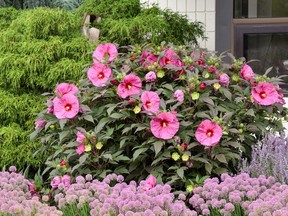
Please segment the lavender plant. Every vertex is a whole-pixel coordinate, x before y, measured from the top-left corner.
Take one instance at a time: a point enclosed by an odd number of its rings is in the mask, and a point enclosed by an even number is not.
[[[59,208],[66,211],[69,209],[71,215],[75,215],[75,211],[86,211],[86,215],[96,216],[101,215],[107,215],[112,216],[116,215],[120,216],[141,215],[151,215],[190,216],[197,215],[196,211],[192,211],[186,206],[184,201],[186,198],[184,194],[180,194],[177,200],[172,192],[171,194],[171,186],[167,184],[163,185],[156,185],[156,179],[152,180],[141,181],[138,187],[135,181],[132,181],[128,184],[124,182],[123,176],[114,174],[110,174],[105,177],[103,181],[96,180],[92,180],[92,177],[89,173],[85,178],[81,176],[76,177],[76,183],[72,184],[68,189],[62,188],[61,192],[57,193],[55,196],[55,200]],[[74,206],[74,209],[69,207]]]
[[[53,207],[41,202],[38,196],[33,196],[30,192],[31,183],[29,180],[25,179],[23,175],[16,173],[16,167],[12,166],[9,170],[11,172],[0,172],[0,215],[4,215],[9,216],[11,215],[16,216],[39,216],[43,215],[50,216],[59,216],[63,215],[61,211],[57,210],[55,206]]]
[[[278,216],[288,215],[288,209],[287,205],[288,201],[288,185],[276,182],[274,177],[271,176],[267,178],[262,175],[257,178],[252,178],[246,173],[241,173],[241,174],[233,177],[226,174],[221,174],[221,183],[218,178],[210,178],[205,181],[203,187],[198,187],[194,189],[194,195],[189,199],[189,203],[195,208],[197,212],[203,215],[243,216],[249,215],[247,216],[280,215]]]
[[[258,142],[258,145],[255,145],[252,149],[252,159],[250,163],[245,158],[241,165],[240,170],[249,174],[253,177],[257,177],[260,175],[265,175],[266,177],[270,176],[274,176],[277,181],[283,183],[288,183],[288,161],[287,157],[288,151],[288,144],[287,137],[285,137],[285,134],[275,135],[271,134],[262,140]]]

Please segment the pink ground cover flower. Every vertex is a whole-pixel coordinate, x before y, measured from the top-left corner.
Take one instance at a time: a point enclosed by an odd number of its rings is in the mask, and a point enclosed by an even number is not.
[[[199,125],[195,133],[195,136],[198,142],[203,145],[206,146],[213,146],[217,144],[220,140],[222,136],[222,129],[216,122],[212,122],[209,120],[203,120]]]
[[[79,103],[78,99],[75,95],[71,94],[66,94],[61,97],[62,98],[55,97],[53,101],[54,105],[54,115],[59,119],[70,118],[70,119],[75,117],[78,114],[79,110]]]
[[[80,143],[83,143],[86,138],[86,136],[83,132],[79,131],[77,131],[76,137],[77,135],[76,141]]]
[[[254,73],[252,69],[249,65],[245,64],[244,65],[241,69],[240,72],[241,77],[247,81],[250,82],[250,80],[255,78],[255,77]]]
[[[88,79],[97,87],[104,87],[106,82],[111,78],[112,78],[112,72],[110,67],[100,63],[94,63],[94,65],[90,68],[89,69],[87,73]]]
[[[145,76],[145,81],[148,82],[154,82],[155,81],[157,77],[156,78],[156,73],[153,71],[148,72]]]
[[[156,61],[157,63],[158,56],[154,54],[149,50],[144,50],[141,55],[141,59],[140,64],[145,67],[146,67],[153,65]]]
[[[177,101],[182,102],[184,101],[184,92],[181,90],[176,90],[173,95],[173,96]]]
[[[157,180],[153,175],[150,175],[145,181],[145,190],[148,190],[153,188],[154,187],[155,187]]]
[[[273,84],[266,82],[260,82],[256,87],[251,90],[251,92],[254,102],[261,105],[268,106],[273,104],[279,101],[279,95],[275,88]]]
[[[162,112],[164,113],[161,113],[156,117],[151,120],[150,125],[152,134],[157,138],[166,140],[170,139],[178,132],[179,128],[180,125],[178,120],[174,114],[166,112]]]
[[[219,83],[221,86],[228,87],[229,85],[230,80],[229,76],[225,73],[224,73],[220,75],[219,79]]]
[[[75,85],[66,83],[59,83],[61,84],[57,85],[55,92],[57,96],[61,97],[66,94],[76,94],[78,92],[78,88]]]
[[[129,74],[124,77],[123,82],[121,82],[118,86],[118,94],[121,98],[125,98],[132,95],[139,95],[140,93],[141,87],[142,89],[142,84],[141,80],[138,76],[131,74]]]
[[[108,60],[108,62],[111,62],[117,57],[118,53],[117,49],[115,45],[111,43],[108,43],[104,44],[99,44],[96,49],[93,53],[94,63],[101,62],[105,62],[103,61]]]
[[[50,184],[52,188],[52,189],[56,189],[61,182],[61,177],[59,176],[55,176],[52,180]]]
[[[159,95],[155,92],[149,91],[144,91],[141,96],[141,101],[143,104],[142,109],[144,110],[151,111],[153,113],[157,113],[159,111],[160,103],[160,99]]]
[[[76,153],[79,155],[83,154],[85,151],[85,145],[86,144],[82,143],[81,144],[77,146]]]

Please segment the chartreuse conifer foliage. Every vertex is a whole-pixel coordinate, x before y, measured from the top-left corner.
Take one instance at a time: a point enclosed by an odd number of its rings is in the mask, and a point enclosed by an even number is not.
[[[40,8],[30,10],[18,11],[12,8],[0,8],[0,15],[0,95],[1,99],[0,112],[0,168],[11,165],[15,165],[20,169],[25,168],[28,164],[34,168],[36,168],[43,163],[43,159],[47,153],[40,154],[32,157],[33,153],[41,146],[40,142],[30,141],[29,135],[34,128],[34,123],[37,113],[42,110],[46,99],[40,94],[46,91],[53,89],[57,82],[61,82],[65,80],[76,80],[80,78],[85,64],[91,59],[87,52],[92,49],[87,40],[81,36],[80,29],[74,14],[70,12],[58,9]]]

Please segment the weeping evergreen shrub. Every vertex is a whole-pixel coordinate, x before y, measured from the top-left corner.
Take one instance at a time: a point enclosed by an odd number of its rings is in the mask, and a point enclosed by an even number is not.
[[[1,21],[0,26],[6,26],[0,29],[0,95],[1,99],[0,112],[0,169],[6,166],[15,165],[20,169],[25,169],[28,165],[35,171],[40,167],[46,159],[47,152],[42,152],[33,157],[33,153],[43,145],[35,141],[30,141],[29,134],[33,131],[36,114],[43,109],[46,98],[40,95],[45,91],[48,91],[54,88],[57,82],[62,82],[66,80],[78,80],[82,74],[84,67],[90,60],[89,50],[93,50],[92,45],[81,35],[79,22],[75,14],[71,12],[58,9],[41,8],[20,11],[10,8],[5,9],[1,8],[0,13]]]
[[[204,26],[199,22],[190,22],[186,16],[168,9],[162,10],[156,4],[148,8],[146,4],[141,5],[139,0],[87,0],[76,10],[80,18],[86,13],[90,13],[102,18],[101,23],[93,23],[91,24],[100,30],[100,39],[105,41],[117,43],[121,45],[139,44],[143,44],[144,42],[151,43],[158,45],[163,41],[170,42],[177,45],[182,45],[188,43],[197,44],[197,39],[204,38]]]

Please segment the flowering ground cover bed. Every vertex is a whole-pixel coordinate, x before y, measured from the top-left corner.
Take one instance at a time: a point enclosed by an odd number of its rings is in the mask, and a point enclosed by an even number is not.
[[[210,178],[205,180],[204,185],[195,188],[193,194],[182,192],[176,195],[171,192],[171,186],[167,184],[162,185],[157,183],[155,177],[151,176],[145,180],[141,181],[139,185],[134,181],[125,184],[123,176],[114,174],[109,174],[101,181],[94,179],[89,173],[85,177],[77,176],[74,183],[67,179],[63,182],[54,180],[51,183],[52,190],[49,196],[36,192],[34,183],[26,179],[20,174],[16,173],[15,167],[10,167],[8,172],[0,172],[1,183],[0,188],[1,199],[0,200],[0,211],[1,215],[28,215],[45,215],[49,216],[64,215],[68,216],[73,215],[84,215],[134,216],[159,216],[165,215],[169,216],[224,215],[237,215],[242,216],[246,215],[255,216],[269,215],[282,216],[288,215],[288,185],[276,182],[274,177],[265,178],[263,175],[258,178],[251,178],[246,172],[233,177],[226,174],[222,174],[220,179],[216,178]]]

